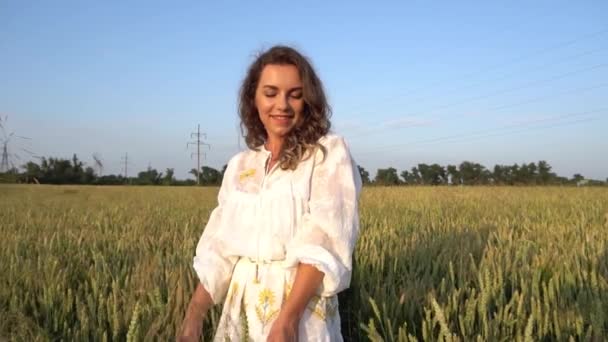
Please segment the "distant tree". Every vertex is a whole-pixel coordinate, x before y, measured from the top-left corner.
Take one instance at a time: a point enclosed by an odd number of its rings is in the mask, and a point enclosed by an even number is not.
[[[406,170],[402,171],[400,174],[401,178],[402,178],[404,183],[408,185],[419,185],[423,184],[422,178],[419,171],[417,167],[412,167],[410,171]]]
[[[84,172],[83,165],[82,161],[79,160],[76,154],[73,154],[72,161],[71,169],[69,168],[68,167],[69,176],[67,182],[68,183],[73,184],[77,184],[82,182],[82,180]]]
[[[473,163],[468,161],[465,161],[460,164],[459,168],[459,172],[461,176],[462,184],[467,185],[472,185],[487,184],[491,176],[490,172],[482,165],[477,163]]]
[[[197,169],[193,168],[187,173],[189,173],[193,175],[195,179],[195,180],[199,177],[200,173]]]
[[[433,164],[432,166],[437,169],[437,173],[439,174],[441,181],[442,184],[447,184],[449,180],[449,179],[446,168],[441,166],[437,164]]]
[[[221,173],[217,170],[211,167],[203,166],[201,169],[200,177],[201,183],[201,185],[220,185],[221,183]]]
[[[84,164],[79,159],[75,153],[71,160],[58,158],[42,158],[40,165],[30,161],[23,166],[25,170],[24,175],[19,178],[26,182],[37,182],[51,184],[86,184],[95,180],[95,173],[90,170],[84,168]]]
[[[577,173],[575,174],[574,174],[572,178],[572,182],[576,184],[585,179],[581,174]]]
[[[423,184],[423,183],[420,171],[419,170],[417,167],[412,167],[411,170],[410,175],[411,183],[420,185]]]
[[[195,178],[200,177],[200,185],[207,185],[205,186],[214,185],[221,185],[223,177],[223,172],[224,174],[228,165],[224,165],[222,172],[219,171],[211,167],[205,166],[202,167],[200,173],[194,168],[189,171]]]
[[[518,164],[511,165],[513,166],[505,165],[495,165],[493,170],[490,176],[493,184],[500,185],[513,185],[517,183],[522,184],[524,181],[521,174],[520,168]]]
[[[551,172],[552,167],[546,162],[546,161],[542,160],[538,162],[538,173],[539,183],[545,185],[551,183],[556,176],[555,174]]]
[[[528,164],[528,180],[527,184],[537,184],[538,182],[538,169],[535,163],[534,164],[533,162]]]
[[[503,185],[507,183],[507,181],[508,169],[501,165],[495,165],[491,176],[492,178],[492,182],[497,185]]]
[[[5,172],[0,173],[0,183],[16,183],[20,181],[20,176],[19,171],[17,168],[13,167],[11,168]]]
[[[223,168],[222,166],[221,175],[221,177],[220,184],[223,180],[224,176],[227,169],[227,164],[224,164]]]
[[[371,182],[369,176],[369,172],[365,170],[362,166],[358,165],[357,166],[358,170],[363,184],[368,184]]]
[[[135,180],[135,184],[140,185],[158,185],[161,183],[162,177],[162,173],[160,173],[155,169],[148,167],[146,171],[143,171],[139,172],[137,177]]]
[[[571,178],[561,177],[552,172],[552,167],[545,160],[541,160],[536,163],[526,163],[509,165],[495,165],[491,171],[480,164],[464,160],[460,165],[448,165],[444,167],[438,164],[427,164],[421,163],[409,170],[404,170],[398,175],[397,170],[391,167],[384,169],[379,169],[373,181],[375,185],[396,185],[400,184],[413,185],[423,184],[432,185],[446,184],[467,185],[490,184],[502,185],[551,184],[562,184],[567,185],[584,184],[590,186],[608,185],[608,178],[604,181],[588,179],[577,173]],[[173,168],[167,168],[164,175],[151,167],[136,176],[128,179],[120,175],[97,176],[93,168],[85,165],[74,153],[71,159],[53,158],[41,158],[40,163],[30,161],[21,166],[22,172],[18,169],[14,169],[9,172],[0,174],[0,182],[20,183],[73,184],[84,184],[115,185],[129,183],[137,184],[194,185],[196,181],[190,180],[176,180]],[[202,167],[200,171],[191,168],[190,173],[196,177],[200,177],[202,185],[220,185],[228,165],[223,165],[221,172],[211,167]],[[358,171],[364,184],[371,183],[369,172],[357,164]]]
[[[446,171],[444,167],[439,165],[440,164],[436,164],[428,165],[423,163],[419,164],[417,168],[420,174],[420,179],[421,177],[422,184],[431,185],[438,185],[447,183],[447,175]]]
[[[171,185],[175,182],[174,173],[174,169],[172,168],[167,168],[164,176],[162,182],[163,185]]]
[[[478,178],[478,176],[475,171],[475,168],[474,163],[467,161],[463,161],[459,166],[459,172],[461,176],[461,178],[462,184],[466,185],[470,185],[475,184]]]
[[[58,184],[64,184],[69,183],[69,179],[72,178],[71,171],[71,165],[69,160],[61,159],[56,159],[51,157],[47,161],[43,159],[42,164],[43,174],[44,172],[43,178],[45,181],[45,183]]]
[[[126,183],[126,179],[121,175],[117,175],[111,174],[109,175],[105,175],[97,178],[96,183],[96,184],[103,185],[121,185]]]
[[[93,184],[95,181],[97,177],[95,171],[92,167],[86,167],[80,176],[80,184]]]
[[[421,163],[417,165],[417,170],[419,171],[420,179],[420,184],[424,185],[431,184],[432,178],[429,165],[422,163]]]
[[[512,168],[513,183],[518,184],[526,185],[527,184],[536,184],[537,176],[537,166],[533,163],[525,164],[527,163],[522,163],[520,167],[518,164],[514,164]]]
[[[25,170],[23,176],[25,184],[26,183],[34,183],[39,182],[42,178],[43,176],[41,168],[38,164],[31,161],[30,161],[23,165],[23,167]]]
[[[409,171],[405,170],[400,173],[400,177],[402,178],[404,184],[409,185],[414,185],[415,183],[413,180],[412,174]]]
[[[374,182],[375,184],[380,185],[397,185],[400,183],[399,178],[397,174],[397,170],[394,168],[390,167],[386,169],[378,169]]]
[[[453,165],[448,165],[446,169],[446,172],[449,178],[449,182],[454,185],[460,185],[462,182],[461,178],[460,173],[457,166]]]

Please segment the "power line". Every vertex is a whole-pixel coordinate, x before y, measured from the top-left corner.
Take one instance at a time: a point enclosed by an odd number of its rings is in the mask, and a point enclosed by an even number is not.
[[[607,50],[608,46],[604,46],[597,49],[588,50],[574,55],[571,55],[565,58],[555,60],[555,62],[551,63],[544,63],[528,70],[528,72],[532,72],[544,69],[578,58],[590,55],[602,51]],[[521,74],[523,72],[519,71],[518,72],[508,73],[508,74],[476,82],[463,86],[456,86],[449,89],[447,91],[448,92],[456,90],[461,90],[473,88],[483,85],[487,85],[488,82],[492,82],[500,80],[504,80]],[[413,102],[420,102],[418,101],[434,98],[434,95],[429,95],[416,98],[411,100]],[[447,92],[442,90],[442,95]]]
[[[587,87],[583,87],[579,88],[571,89],[557,93],[525,100],[505,105],[501,105],[489,108],[488,110],[500,110],[517,106],[524,104],[528,104],[530,103],[537,102],[558,96],[566,95],[583,92],[591,90],[599,89],[608,86],[608,83],[602,83],[604,84],[599,84]]]
[[[487,108],[486,111],[496,111],[519,106],[536,102],[539,102],[560,96],[568,95],[607,87],[608,83],[601,83],[603,84],[598,84],[587,87],[583,87],[571,89],[557,93],[527,99],[511,103],[498,105],[493,107]],[[358,135],[357,138],[379,132],[379,129],[386,129],[385,123],[371,128]],[[443,122],[456,120],[460,118],[468,116],[468,115],[463,113],[458,115],[454,114],[447,118],[442,118]],[[402,125],[399,129],[409,128],[419,125],[413,122],[412,124]]]
[[[472,132],[429,139],[416,140],[405,143],[386,146],[370,151],[358,154],[359,156],[379,153],[397,149],[415,146],[449,142],[457,142],[461,139],[490,137],[494,136],[485,134],[491,132],[507,130],[515,128],[523,128],[526,130],[532,130],[538,128],[544,128],[541,126],[534,127],[534,125],[559,121],[566,119],[574,118],[588,115],[604,111],[608,111],[608,108],[598,108],[598,109],[580,112],[565,114],[550,118],[534,120],[529,122],[517,124],[511,124],[487,129],[479,130]],[[590,118],[582,119],[583,120],[587,120]]]
[[[608,33],[608,27],[600,30],[584,34],[569,40],[560,42],[556,44],[541,48],[530,53],[524,54],[508,61],[499,63],[489,67],[466,74],[457,78],[460,80],[470,78],[477,75],[485,73],[492,70],[499,69],[505,66],[516,63],[534,56],[543,54],[557,49],[576,44],[576,43]],[[392,101],[397,99],[401,99],[406,96],[419,92],[424,89],[442,84],[444,81],[438,80],[423,87],[419,87],[405,92],[399,95],[391,96],[382,100],[383,102]],[[358,117],[362,114],[351,115],[351,117]]]
[[[476,140],[494,137],[506,136],[533,131],[548,129],[558,127],[570,126],[582,123],[603,120],[607,119],[607,117],[595,116],[596,117],[591,117],[572,121],[556,123],[554,124],[535,127],[530,127],[515,131],[494,134],[490,134],[482,136],[470,137],[464,139],[449,141],[444,141],[447,142],[456,144],[459,143],[464,143],[476,141]],[[364,155],[368,155],[372,152],[366,152],[358,154],[357,153],[357,157]],[[394,145],[392,149],[396,149],[397,146]],[[405,146],[401,146],[398,148],[402,148]],[[375,154],[378,154],[378,152],[373,152]],[[415,144],[411,145],[415,147]]]
[[[523,85],[508,88],[472,97],[456,102],[432,107],[431,111],[435,111],[439,109],[447,109],[459,105],[484,99],[494,96],[508,93],[532,87],[533,86],[565,78],[572,75],[593,70],[600,68],[607,67],[608,63],[602,63],[591,66],[560,74],[549,78],[528,82]],[[369,132],[366,134],[360,134],[356,137],[359,137],[371,134],[373,132]],[[378,128],[383,128],[386,124],[381,124],[375,127]],[[404,115],[407,117],[414,115],[414,113]]]
[[[541,126],[524,128],[520,130],[510,132],[491,134],[475,137],[471,137],[467,139],[461,140],[447,141],[453,143],[464,143],[492,137],[508,136],[526,132],[533,131],[548,129],[558,127],[572,126],[573,125],[606,119],[606,117],[598,116],[593,116],[595,117],[584,118],[571,121],[560,122],[553,124]]]
[[[557,93],[531,98],[516,102],[505,104],[500,105],[492,107],[486,109],[486,111],[495,111],[502,110],[519,106],[536,102],[540,102],[544,100],[571,94],[579,93],[591,90],[594,90],[607,87],[608,83],[604,83],[586,87],[582,87],[571,89]],[[448,118],[444,118],[443,121],[450,121],[458,119],[462,117],[466,116],[466,114],[459,115],[452,115]]]
[[[565,78],[572,75],[581,73],[601,68],[608,66],[608,63],[600,63],[592,66],[571,71],[554,76],[549,78],[538,80],[532,81],[516,87],[512,87],[500,90],[486,94],[473,97],[463,100],[459,103],[455,103],[456,105],[488,98],[496,95],[500,95],[528,88],[536,85],[550,82]],[[442,106],[441,108],[446,108],[446,106]],[[453,103],[447,107],[454,105]]]

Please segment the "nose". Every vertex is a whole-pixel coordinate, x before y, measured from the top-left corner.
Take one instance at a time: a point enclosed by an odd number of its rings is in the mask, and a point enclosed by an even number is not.
[[[289,95],[283,95],[281,96],[277,96],[277,100],[276,105],[278,110],[284,111],[288,111],[289,109],[289,102],[287,96]]]

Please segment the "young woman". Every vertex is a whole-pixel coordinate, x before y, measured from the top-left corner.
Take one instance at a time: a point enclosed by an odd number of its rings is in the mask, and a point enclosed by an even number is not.
[[[330,133],[330,110],[321,82],[308,60],[293,48],[282,46],[275,46],[261,54],[250,67],[240,90],[239,109],[242,132],[249,149],[238,154],[229,161],[218,197],[219,205],[212,213],[196,249],[194,268],[200,280],[189,305],[179,340],[199,340],[204,316],[212,305],[223,303],[223,309],[215,337],[215,341],[342,341],[336,294],[349,286],[352,268],[352,254],[358,235],[359,226],[357,201],[361,187],[361,180],[355,163],[343,138]]]

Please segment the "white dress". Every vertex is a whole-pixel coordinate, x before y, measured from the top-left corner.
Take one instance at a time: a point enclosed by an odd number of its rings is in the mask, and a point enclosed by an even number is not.
[[[329,133],[318,141],[326,150],[325,157],[319,148],[314,156],[301,162],[295,171],[279,169],[278,164],[266,173],[265,165],[271,154],[265,148],[243,151],[229,161],[218,197],[219,205],[213,211],[197,246],[194,261],[194,268],[202,284],[216,304],[224,302],[223,309],[214,341],[265,341],[272,325],[292,286],[298,263],[311,264],[325,274],[322,284],[308,306],[301,320],[298,333],[299,341],[342,341],[336,294],[349,286],[352,268],[352,254],[359,231],[359,223],[357,202],[361,187],[361,181],[357,167],[343,138]]]

